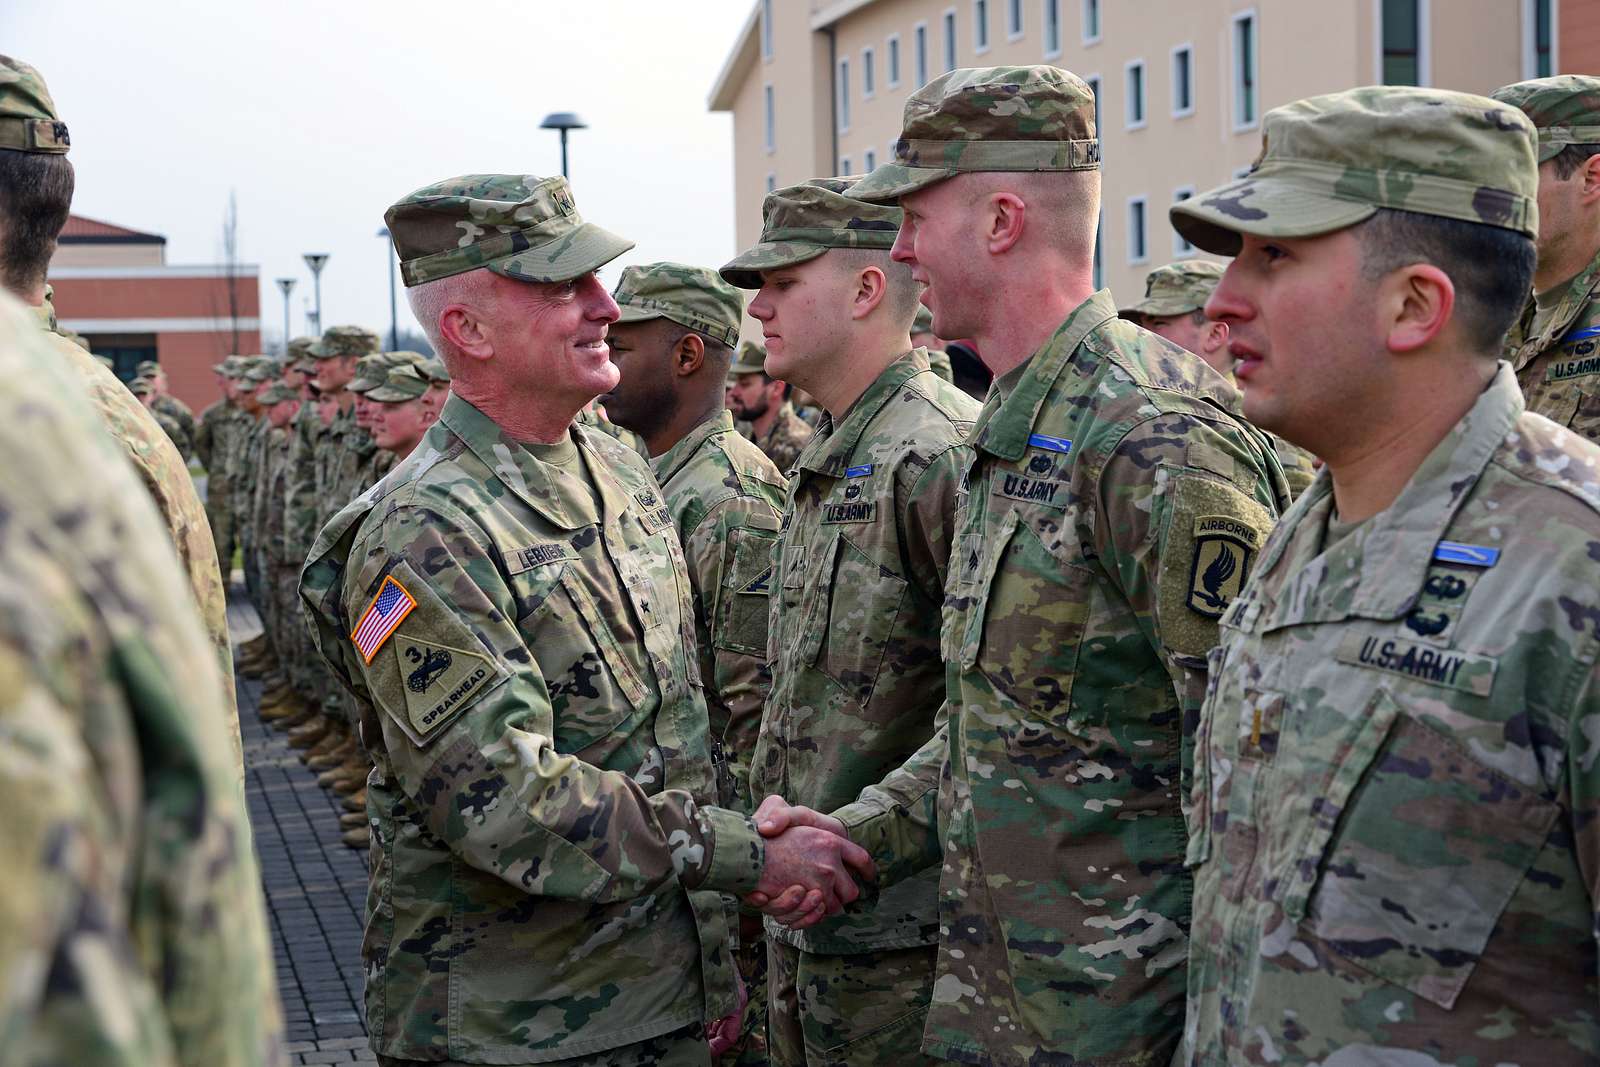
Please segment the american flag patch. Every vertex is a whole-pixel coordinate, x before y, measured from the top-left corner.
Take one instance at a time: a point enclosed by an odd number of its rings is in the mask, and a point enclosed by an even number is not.
[[[364,658],[364,662],[369,663],[382,645],[416,606],[416,601],[392,576],[388,575],[360,621],[350,635],[352,640]]]

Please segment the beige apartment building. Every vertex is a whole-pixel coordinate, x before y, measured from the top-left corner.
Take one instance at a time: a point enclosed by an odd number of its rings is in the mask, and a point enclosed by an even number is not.
[[[1169,204],[1245,171],[1260,151],[1260,119],[1265,110],[1301,97],[1372,83],[1419,84],[1484,93],[1508,82],[1562,72],[1600,73],[1600,0],[1059,0],[757,0],[711,91],[709,107],[733,115],[736,234],[742,249],[760,234],[762,196],[773,188],[824,174],[862,173],[891,158],[906,97],[921,85],[953,67],[1051,63],[1082,76],[1097,92],[1104,175],[1098,279],[1124,301],[1138,297],[1149,268],[1196,253],[1170,228]]]

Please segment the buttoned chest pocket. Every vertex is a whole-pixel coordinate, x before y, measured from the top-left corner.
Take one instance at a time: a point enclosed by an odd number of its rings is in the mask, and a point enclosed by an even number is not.
[[[1379,691],[1364,712],[1361,729],[1333,769],[1328,785],[1311,812],[1310,830],[1284,878],[1286,915],[1356,966],[1448,1010],[1471,976],[1505,907],[1543,847],[1560,809],[1550,798],[1479,763],[1462,744],[1407,713],[1387,691]]]
[[[576,568],[564,567],[543,598],[543,614],[524,622],[522,628],[551,700],[554,742],[559,752],[576,754],[618,731],[619,727],[643,711],[652,699],[635,639],[617,615],[617,605],[603,606]]]
[[[908,585],[904,579],[857,547],[845,533],[839,532],[825,550],[818,573],[825,579],[813,598],[807,622],[807,639],[816,641],[814,650],[808,646],[812,663],[860,706],[870,702],[896,623],[905,604]]]
[[[724,552],[723,585],[717,595],[716,618],[711,630],[717,648],[738,653],[757,655],[766,653],[768,640],[769,598],[773,584],[773,550],[776,534],[768,531],[744,527],[730,530]]]

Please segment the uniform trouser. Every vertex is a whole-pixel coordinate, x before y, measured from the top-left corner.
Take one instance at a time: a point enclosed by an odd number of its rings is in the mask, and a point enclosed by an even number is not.
[[[206,510],[225,586],[230,582],[233,556],[236,540],[235,519],[229,506],[207,504]]]
[[[884,1067],[942,1062],[919,1052],[931,996],[937,945],[839,955],[810,954],[769,937],[769,1047],[772,1063],[785,1067],[820,1067],[837,1064],[852,1067]]]
[[[303,628],[297,603],[298,568],[280,559],[268,559],[264,596],[270,610],[269,641],[286,679],[293,683],[295,671],[294,661],[301,651],[300,632]]]
[[[759,916],[740,915],[740,945],[735,961],[748,998],[741,1020],[741,1037],[732,1049],[719,1058],[718,1063],[732,1067],[764,1067],[769,1061],[767,1026],[768,972],[768,951]]]
[[[585,1056],[546,1062],[541,1067],[709,1067],[710,1059],[703,1025],[697,1023],[645,1041]],[[464,1061],[418,1061],[380,1056],[377,1060],[381,1067],[470,1067]]]

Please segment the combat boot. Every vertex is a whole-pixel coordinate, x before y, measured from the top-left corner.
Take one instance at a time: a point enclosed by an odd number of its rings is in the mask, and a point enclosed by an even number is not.
[[[368,815],[364,812],[351,812],[343,813],[340,818],[341,832],[368,826]]]
[[[355,812],[364,813],[366,809],[366,790],[364,784],[361,789],[344,797],[340,806],[347,812]]]
[[[291,694],[280,701],[270,704],[263,704],[258,708],[258,712],[263,721],[273,723],[291,719],[302,714],[307,706],[295,695]]]
[[[363,825],[358,828],[347,831],[341,835],[341,842],[352,849],[366,849],[370,847],[370,831],[369,826]]]
[[[338,748],[344,741],[345,735],[343,722],[338,720],[330,720],[330,725],[327,731],[314,743],[302,749],[299,757],[302,763],[307,763],[310,759],[328,754]]]
[[[275,671],[263,680],[260,702],[263,705],[275,702],[292,693],[293,691],[287,679],[281,671]]]
[[[299,701],[293,690],[286,686],[280,689],[264,692],[258,702],[258,711],[267,712],[287,704],[292,705],[298,705]]]
[[[332,747],[318,746],[319,750],[314,750],[306,760],[307,768],[320,773],[331,771],[344,765],[355,745],[355,740],[352,734],[345,732]]]
[[[301,750],[308,749],[325,739],[334,727],[333,720],[319,713],[308,721],[288,731],[289,747]]]
[[[366,754],[357,744],[343,763],[329,772],[330,778],[327,787],[340,795],[346,795],[356,792],[364,787],[372,765]]]
[[[364,762],[359,769],[349,771],[331,787],[335,795],[346,796],[364,792],[372,766],[371,762]]]
[[[277,729],[286,732],[315,720],[320,717],[320,709],[315,703],[306,702],[299,713],[292,717],[274,721],[273,726]]]

